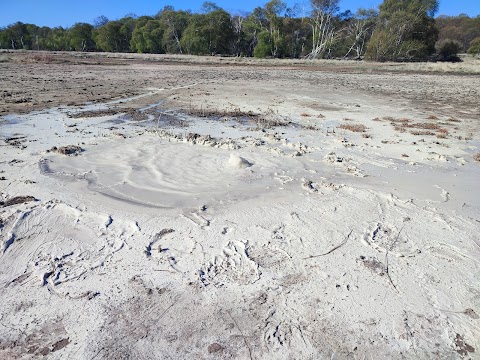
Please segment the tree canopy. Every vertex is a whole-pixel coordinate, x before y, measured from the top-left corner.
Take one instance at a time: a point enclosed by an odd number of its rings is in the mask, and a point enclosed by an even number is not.
[[[384,0],[378,9],[359,9],[356,13],[339,11],[340,0],[310,0],[310,13],[296,5],[290,8],[281,0],[271,0],[249,12],[230,14],[210,0],[204,3],[199,13],[177,10],[167,5],[153,16],[137,16],[132,13],[114,21],[104,16],[97,17],[91,23],[77,23],[69,28],[50,28],[17,22],[0,29],[0,48],[17,50],[94,51],[245,56],[287,58],[365,58],[376,61],[419,59],[427,59],[437,50],[436,56],[445,58],[447,38],[450,51],[459,46],[460,52],[480,53],[480,17],[471,18],[465,15],[453,17],[441,16],[434,20],[438,7],[438,0]]]
[[[377,61],[395,60],[401,58],[423,58],[431,54],[435,51],[435,46],[438,36],[438,31],[435,25],[434,15],[438,9],[438,0],[385,0],[380,6],[375,29],[368,45],[366,54],[369,59]]]

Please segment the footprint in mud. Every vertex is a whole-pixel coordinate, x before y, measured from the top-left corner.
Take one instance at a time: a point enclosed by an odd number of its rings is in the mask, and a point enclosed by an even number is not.
[[[162,239],[169,234],[170,234],[176,231],[172,229],[162,229],[161,231],[154,235],[152,239],[146,247],[144,252],[147,257],[151,257],[154,251],[158,254],[162,253],[168,250],[168,249],[164,247],[160,244],[154,249],[154,246]]]
[[[222,253],[217,256],[199,271],[200,281],[206,286],[210,284],[219,287],[230,283],[233,284],[244,285],[251,284],[259,280],[261,273],[256,263],[250,258],[248,242],[244,243],[237,241],[232,241],[223,249]]]
[[[249,256],[259,267],[264,275],[269,276],[273,279],[278,281],[283,286],[289,286],[299,284],[305,280],[305,276],[301,270],[297,268],[293,259],[286,251],[275,247],[270,244],[260,246],[252,246],[249,250]]]
[[[3,339],[0,351],[4,359],[29,358],[40,358],[45,357],[52,353],[59,351],[68,346],[71,342],[66,331],[62,321],[54,320],[47,320],[43,325],[35,328],[28,333],[22,331],[20,336],[16,337],[13,330],[6,338]]]
[[[266,347],[271,351],[284,351],[281,349],[290,348],[297,348],[310,349],[313,347],[303,332],[304,327],[298,317],[298,314],[293,313],[287,309],[282,310],[276,309],[270,311],[267,317],[264,321],[263,334],[263,340]]]
[[[138,225],[131,221],[115,221],[111,216],[78,209],[59,202],[50,202],[38,206],[26,212],[17,214],[16,220],[11,223],[8,228],[10,243],[1,256],[3,262],[10,270],[4,280],[10,282],[23,274],[30,273],[39,280],[38,284],[46,285],[52,290],[60,284],[83,277],[97,268],[103,266],[113,255],[124,247],[126,241],[132,237],[138,230]]]
[[[281,224],[273,229],[271,232],[271,239],[280,243],[284,245],[291,245],[292,240],[293,241],[298,240],[298,239],[293,233],[286,230],[286,228],[287,228],[285,224]]]
[[[186,211],[181,215],[185,218],[189,220],[194,223],[194,224],[199,226],[203,229],[209,227],[210,225],[210,220],[206,219],[203,215],[201,215],[199,211]]]
[[[419,253],[418,249],[404,232],[393,226],[379,222],[371,224],[366,230],[362,240],[364,244],[380,252],[388,252],[388,253],[398,257],[410,256],[414,256]]]

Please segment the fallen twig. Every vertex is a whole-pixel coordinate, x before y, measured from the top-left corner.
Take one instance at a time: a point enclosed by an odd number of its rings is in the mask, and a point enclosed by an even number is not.
[[[388,256],[389,250],[391,250],[394,246],[398,240],[401,233],[404,227],[403,225],[402,227],[397,235],[397,236],[390,246],[386,248],[385,263],[385,273],[387,276],[391,284],[394,288],[394,289],[398,291],[397,287],[396,286],[393,282],[390,275],[389,270]]]
[[[246,346],[249,352],[249,356],[251,360],[253,360],[252,353],[247,341],[246,342],[246,338],[241,329],[238,325],[238,324],[231,314],[230,311],[227,310],[227,312],[231,319],[234,323],[237,328],[242,336]]]
[[[343,242],[336,246],[334,248],[327,252],[322,254],[317,255],[313,255],[305,258],[303,259],[309,259],[324,256],[329,254],[336,250],[345,244],[348,240],[353,231],[354,230],[351,230],[344,240]]]

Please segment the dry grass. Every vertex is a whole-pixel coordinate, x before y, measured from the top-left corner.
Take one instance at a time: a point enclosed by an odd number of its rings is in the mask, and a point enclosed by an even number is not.
[[[413,135],[420,136],[431,136],[435,135],[435,133],[431,131],[424,131],[418,130],[414,130],[409,132]]]
[[[437,130],[437,132],[436,137],[439,138],[443,139],[447,138],[447,137],[449,133],[449,131],[448,130],[444,128],[441,128]]]
[[[226,109],[225,110],[213,109],[206,107],[194,108],[190,107],[187,111],[184,111],[189,115],[202,118],[213,117],[219,117],[242,118],[255,118],[260,115],[252,112],[247,112],[243,111],[238,108]]]
[[[431,130],[436,130],[440,128],[441,127],[437,124],[433,123],[417,123],[409,125],[409,127],[413,128]]]
[[[474,153],[473,157],[475,161],[480,162],[480,152],[475,154]]]
[[[450,118],[446,120],[449,122],[453,122],[457,123],[461,122],[461,120],[454,118]]]
[[[55,63],[60,63],[65,62],[65,61],[58,58],[51,54],[47,53],[43,53],[39,52],[40,53],[25,53],[18,57],[15,57],[14,62],[19,63],[29,64],[40,63],[48,64]]]
[[[362,138],[372,138],[372,135],[367,133],[363,133],[362,136]]]
[[[398,131],[403,133],[407,131],[407,129],[419,129],[418,131],[416,130],[410,131],[414,135],[436,135],[430,131],[420,131],[423,130],[435,130],[446,136],[448,134],[448,130],[440,127],[439,123],[431,122],[421,122],[413,123],[413,120],[406,118],[402,118],[384,117],[384,120],[389,121],[394,128],[395,131]],[[438,118],[431,114],[428,119],[434,120]]]
[[[310,117],[311,115],[305,112],[304,112],[299,115],[302,117]]]
[[[440,119],[436,116],[434,115],[430,115],[426,118],[429,120],[438,120]]]
[[[364,132],[367,130],[367,127],[362,124],[343,124],[338,127],[341,129],[348,130],[354,132],[359,132],[357,133]]]
[[[320,68],[331,67],[338,67],[364,73],[373,71],[378,72],[397,72],[402,73],[421,72],[428,73],[432,72],[439,73],[459,73],[480,74],[480,58],[472,56],[462,56],[463,62],[455,63],[433,63],[429,62],[409,63],[391,63],[389,62],[381,63],[362,61],[358,61],[326,59],[313,60],[301,59],[261,59],[242,57],[198,56],[190,55],[156,54],[120,53],[98,52],[70,52],[66,51],[60,53],[64,61],[74,61],[79,58],[84,59],[103,61],[103,59],[131,60],[200,64],[241,65],[264,66],[283,66],[316,67]],[[0,54],[7,53],[11,56],[23,56],[24,50],[13,51],[0,49]],[[42,51],[28,51],[31,53],[45,53]]]
[[[377,117],[373,119],[371,120],[373,121],[379,122],[383,121],[379,118]]]

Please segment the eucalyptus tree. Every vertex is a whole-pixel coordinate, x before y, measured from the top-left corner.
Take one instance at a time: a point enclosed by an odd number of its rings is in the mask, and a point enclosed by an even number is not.
[[[161,21],[150,18],[151,19],[143,19],[138,22],[132,35],[131,43],[131,49],[139,53],[163,53],[165,52],[162,46],[162,41],[164,30],[163,25]]]
[[[68,32],[70,40],[70,46],[71,50],[80,51],[88,51],[95,50],[95,43],[92,32],[93,28],[92,24],[84,23],[77,23],[71,27]]]
[[[366,45],[370,39],[375,28],[376,20],[379,12],[373,9],[359,9],[356,13],[350,20],[345,30],[347,34],[347,42],[352,43],[343,57],[348,58],[353,51],[356,59],[360,59],[365,54]]]
[[[378,61],[419,58],[424,58],[435,51],[435,43],[438,37],[438,31],[435,25],[434,16],[438,9],[439,4],[437,0],[384,0],[379,9],[379,15],[376,23],[376,27],[367,47],[366,57],[371,60]]]
[[[162,22],[164,29],[162,40],[162,45],[167,53],[183,53],[183,49],[180,41],[184,32],[188,25],[191,15],[189,12],[183,11],[176,11],[170,6],[165,6],[155,17]]]
[[[339,11],[339,0],[310,0],[312,11],[311,12],[310,23],[312,31],[312,50],[306,57],[310,59],[320,58],[324,57],[335,41],[335,37],[338,33],[335,26],[336,22],[336,16]]]
[[[193,14],[188,25],[183,33],[180,43],[182,47],[188,53],[198,55],[230,54],[234,37],[233,29],[230,16],[225,10],[219,8],[205,14]]]

